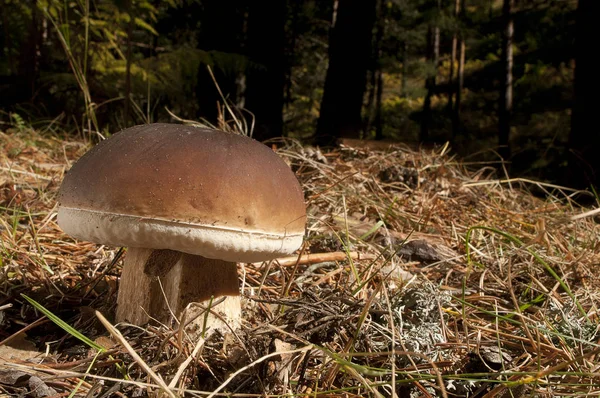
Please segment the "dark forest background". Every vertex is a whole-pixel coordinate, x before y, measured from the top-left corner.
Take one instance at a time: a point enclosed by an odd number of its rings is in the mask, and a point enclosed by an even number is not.
[[[526,176],[579,188],[600,187],[600,133],[594,116],[598,81],[593,58],[598,50],[598,31],[594,25],[600,2],[596,0],[275,0],[105,0],[0,0],[0,110],[0,118],[4,124],[42,126],[52,123],[88,137],[112,132],[135,124],[180,119],[202,120],[215,125],[227,115],[226,106],[247,122],[258,141],[286,135],[311,145],[332,146],[341,138],[399,141],[414,145],[451,143],[453,151],[467,161],[499,163],[503,158],[511,176]]]

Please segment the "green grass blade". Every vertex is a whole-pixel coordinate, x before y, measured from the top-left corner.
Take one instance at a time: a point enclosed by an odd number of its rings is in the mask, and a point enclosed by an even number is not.
[[[78,339],[90,347],[99,351],[106,351],[106,349],[93,341],[78,331],[58,317],[51,312],[43,306],[31,298],[24,294],[21,294],[22,297],[26,299],[29,303],[45,315],[49,319],[68,333],[74,337]]]
[[[589,322],[591,322],[587,313],[568,286],[550,265],[538,255],[535,251],[528,247],[524,249],[531,254],[545,269],[560,285],[563,290],[567,293],[576,305],[583,317]],[[525,246],[523,242],[516,237],[508,233],[494,228],[483,226],[473,226],[467,231],[466,238],[466,255],[468,264],[472,263],[470,251],[470,245],[469,243],[472,231],[479,229],[495,233],[502,236],[515,244],[521,249]]]

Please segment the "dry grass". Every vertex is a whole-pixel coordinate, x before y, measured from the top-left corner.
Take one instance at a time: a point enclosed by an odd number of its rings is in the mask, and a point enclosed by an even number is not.
[[[205,340],[193,340],[175,326],[150,326],[144,329],[100,322],[95,310],[112,320],[121,265],[119,249],[76,241],[63,234],[55,223],[55,195],[65,170],[87,149],[87,145],[23,127],[0,132],[0,395],[104,397],[121,396],[279,396],[320,397],[459,396],[482,397],[595,395],[600,383],[598,306],[600,302],[600,226],[592,216],[574,220],[568,218],[584,211],[573,206],[566,189],[537,185],[549,195],[543,200],[526,192],[533,182],[495,180],[492,167],[467,168],[440,150],[417,151],[402,147],[376,150],[346,147],[325,153],[290,142],[273,143],[303,183],[309,216],[307,240],[300,260],[240,265],[245,323],[236,336],[214,334]],[[20,294],[28,295],[105,350],[92,350],[33,308]]]

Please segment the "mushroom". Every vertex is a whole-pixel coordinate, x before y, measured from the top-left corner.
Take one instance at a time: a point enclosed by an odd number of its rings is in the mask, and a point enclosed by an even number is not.
[[[118,293],[116,319],[141,326],[153,318],[160,322],[168,321],[172,312],[178,317],[189,303],[196,302],[207,304],[222,301],[215,309],[226,317],[234,328],[239,326],[241,307],[236,263],[264,261],[295,252],[303,242],[306,214],[302,190],[294,174],[285,162],[268,147],[246,136],[216,130],[181,125],[157,123],[125,129],[104,140],[82,156],[66,174],[59,192],[58,225],[68,234],[76,238],[108,245],[128,247]]]

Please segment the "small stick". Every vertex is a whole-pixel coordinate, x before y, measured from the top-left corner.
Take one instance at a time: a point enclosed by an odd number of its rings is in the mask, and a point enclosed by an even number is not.
[[[280,258],[273,260],[278,262],[282,266],[286,266],[295,265],[297,261],[299,265],[315,264],[318,263],[334,261],[342,261],[348,259],[349,257],[353,260],[373,260],[377,257],[372,254],[353,252],[348,253],[344,252],[332,252],[328,253],[315,253],[302,255],[298,261],[298,256],[293,256]],[[261,265],[263,262],[251,263],[257,265]]]
[[[42,316],[44,317],[39,318],[35,321],[21,329],[17,331],[0,342],[0,346],[7,344],[7,343],[21,334],[42,324],[49,321],[50,320],[45,317],[47,316]]]
[[[299,352],[304,352],[312,349],[313,345],[311,344],[304,347],[297,349],[281,351],[274,352],[263,356],[254,361],[231,374],[229,378],[224,381],[221,385],[210,394],[207,398],[215,397],[218,393],[220,391],[230,383],[237,375],[258,364],[269,358],[276,356],[289,354],[293,354]]]
[[[161,377],[158,376],[143,360],[135,351],[131,345],[127,342],[123,336],[99,311],[95,311],[96,316],[110,333],[114,337],[125,347],[128,352],[138,364],[164,391],[170,398],[176,398],[176,396],[166,384]]]
[[[600,213],[600,208],[597,208],[577,215],[571,216],[570,219],[572,221],[583,218],[588,217],[590,217],[599,213]]]
[[[169,385],[170,388],[175,388],[175,386],[183,374],[183,373],[191,361],[196,358],[199,351],[204,345],[205,339],[201,338],[200,337],[193,351],[180,366],[177,371],[175,375],[171,381]]]

